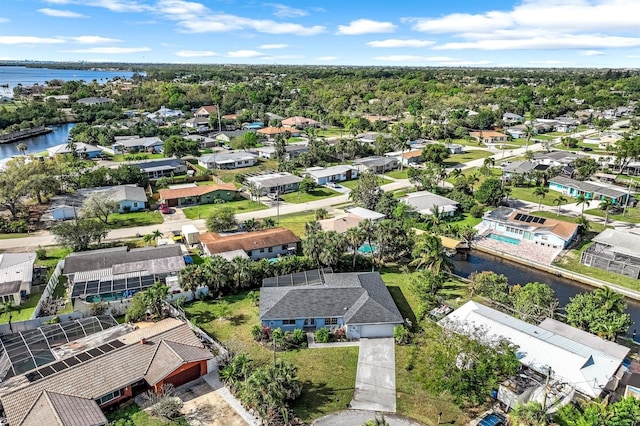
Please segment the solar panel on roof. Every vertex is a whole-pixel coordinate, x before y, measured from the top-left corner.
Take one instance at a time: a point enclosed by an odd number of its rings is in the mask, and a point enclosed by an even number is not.
[[[94,348],[92,349],[87,351],[87,353],[93,357],[95,357],[101,355],[102,355],[103,352],[98,348]]]
[[[38,370],[39,373],[44,377],[46,377],[57,372],[50,366],[46,366],[39,369]]]
[[[532,216],[527,216],[526,220],[524,221],[528,223],[532,222],[533,218]]]
[[[545,218],[539,218],[539,222],[540,224],[544,224],[545,223],[547,219]]]
[[[67,365],[66,365],[61,361],[51,365],[51,369],[52,367],[56,372],[61,371],[67,368]]]
[[[42,378],[42,376],[37,372],[39,371],[35,371],[30,373],[29,373],[25,376],[29,382],[34,382]]]
[[[76,365],[82,362],[75,357],[71,357],[64,360],[63,361],[66,365],[70,367]]]
[[[111,341],[109,344],[115,348],[119,348],[126,345],[124,344],[126,343],[122,343],[124,342],[117,340],[113,340],[115,341]]]
[[[516,213],[515,220],[521,220],[521,219],[523,215],[523,214],[518,213],[517,215]]]
[[[93,357],[86,352],[84,352],[76,355],[76,357],[79,361],[83,362],[88,360],[92,358]]]
[[[98,349],[104,353],[110,352],[115,349],[114,348],[108,344],[104,344],[96,348]]]

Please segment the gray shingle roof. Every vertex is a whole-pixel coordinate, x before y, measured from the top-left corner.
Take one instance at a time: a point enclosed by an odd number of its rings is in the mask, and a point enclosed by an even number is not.
[[[640,258],[640,235],[626,231],[620,231],[612,229],[606,229],[591,240],[593,241],[610,247],[609,251],[639,258]]]
[[[147,196],[145,191],[143,188],[133,185],[120,185],[112,188],[110,192],[110,198],[117,202],[128,201],[147,202]]]
[[[332,317],[343,317],[348,324],[397,323],[404,321],[379,274],[375,272],[368,273],[351,273],[331,274],[325,275],[325,283],[321,285],[310,285],[286,287],[261,287],[260,304],[260,320]]]
[[[142,146],[147,147],[159,144],[162,144],[162,140],[157,137],[145,137],[141,138],[139,137],[135,137],[131,139],[119,140],[114,145],[119,145],[125,147],[135,147]]]
[[[397,163],[396,159],[388,157],[364,157],[366,158],[357,159],[353,161],[354,164],[361,165],[367,167],[371,167],[386,166],[392,164]]]
[[[115,265],[119,265],[152,260],[160,260],[184,255],[179,244],[155,247],[150,247],[128,250],[126,246],[107,249],[84,252],[72,253],[65,259],[64,274],[67,275],[72,273],[110,268]]]
[[[601,184],[601,185],[591,182],[574,180],[563,176],[557,176],[549,180],[549,182],[579,190],[588,193],[593,193],[603,195],[612,198],[617,198],[623,196],[628,193],[623,189],[618,189],[613,187],[613,186]]]

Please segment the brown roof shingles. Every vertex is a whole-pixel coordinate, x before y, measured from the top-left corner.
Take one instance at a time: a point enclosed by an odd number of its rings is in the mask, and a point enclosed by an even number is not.
[[[163,189],[159,190],[160,199],[164,200],[175,199],[189,197],[200,196],[217,191],[237,191],[237,189],[233,183],[225,183],[223,184],[205,185],[182,188],[168,189]]]
[[[287,244],[300,242],[300,240],[291,230],[284,228],[274,228],[264,230],[221,236],[216,233],[209,233],[201,234],[200,241],[207,246],[207,248],[212,255],[231,251],[241,249],[247,252],[258,249],[265,248],[274,247]]]
[[[29,382],[25,376],[17,376],[2,384],[0,391],[0,400],[10,424],[20,425],[32,405],[42,392],[46,391],[93,400],[115,390],[123,388],[144,378],[146,371],[157,351],[158,345],[164,340],[176,342],[199,349],[203,360],[211,358],[212,354],[206,350],[187,324],[175,319],[167,319],[151,326],[139,329],[118,339],[127,345],[100,356],[78,364],[34,382]],[[146,338],[147,344],[139,343],[142,338]]]
[[[509,221],[533,227],[540,230],[547,229],[554,234],[566,240],[573,236],[578,228],[578,224],[558,220],[551,218],[546,218],[544,224],[538,224],[531,222],[527,222],[515,220],[516,214],[527,214],[516,210],[509,216]],[[535,216],[534,214],[529,216]]]

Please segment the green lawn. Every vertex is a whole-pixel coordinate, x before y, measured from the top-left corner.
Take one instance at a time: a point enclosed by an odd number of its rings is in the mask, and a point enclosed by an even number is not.
[[[553,140],[554,138],[554,136],[553,135],[545,134],[537,134],[533,136],[532,139],[545,140]],[[568,134],[562,134],[566,136]]]
[[[131,157],[133,161],[141,160],[160,159],[165,158],[162,153],[139,153],[137,154],[116,154],[111,157],[111,161],[117,162],[130,161],[126,157]]]
[[[317,418],[329,413],[347,408],[353,394],[357,365],[358,347],[348,347],[346,348],[308,349],[280,352],[276,356],[290,362],[298,368],[298,378],[303,384],[303,393],[293,405],[294,411],[306,424]],[[196,302],[186,306],[185,310],[190,319],[213,337],[232,348],[246,353],[253,359],[260,363],[272,362],[273,352],[254,342],[249,332],[254,325],[259,324],[257,307],[243,294],[225,297],[225,301],[229,302],[232,314],[230,320],[220,321],[213,316],[212,309],[216,302]]]
[[[341,182],[339,182],[339,185],[353,190],[357,185],[358,185],[359,181],[358,179],[354,179],[352,180]],[[380,176],[378,176],[378,184],[382,186],[383,185],[390,183],[392,183],[392,181],[388,179],[386,179]]]
[[[452,222],[454,224],[461,227],[464,226],[468,226],[473,227],[477,225],[481,222],[482,222],[482,218],[477,218],[467,213],[465,213],[463,218],[460,220]]]
[[[0,240],[4,239],[8,239],[23,238],[29,236],[29,234],[27,233],[12,233],[4,234],[0,233]]]
[[[632,223],[640,223],[640,208],[627,208],[626,213],[623,217],[623,213],[617,214],[609,214],[608,219]],[[593,209],[585,210],[584,214],[587,214],[604,218],[606,216],[605,211],[598,208]],[[590,204],[594,206],[594,201]]]
[[[235,177],[242,174],[253,173],[269,170],[277,170],[278,162],[277,160],[271,160],[259,159],[259,163],[254,166],[243,168],[230,170],[216,169],[215,171],[215,175],[224,182],[235,182]]]
[[[470,137],[468,138],[470,139],[450,139],[451,143],[452,144],[456,144],[465,146],[478,147],[487,147],[482,143],[478,143],[478,141]],[[445,140],[439,140],[440,143],[446,145],[446,144]]]
[[[334,137],[339,136],[346,135],[349,133],[344,130],[345,129],[335,128],[330,128],[326,129],[318,130],[317,135],[319,137]]]
[[[393,171],[385,174],[387,176],[397,179],[408,179],[408,168],[404,168],[402,171],[400,170]]]
[[[115,213],[109,216],[109,220],[108,227],[111,229],[144,226],[159,224],[163,223],[163,218],[160,212],[132,212],[130,213]]]
[[[305,138],[299,137],[290,137],[287,141],[287,143],[291,144],[292,143],[302,142],[305,141]]]
[[[36,259],[35,264],[41,266],[45,266],[52,269],[57,265],[58,261],[66,257],[66,256],[73,251],[69,248],[61,247],[46,248],[46,259]]]
[[[11,315],[12,322],[16,322],[23,321],[27,320],[31,318],[40,299],[42,292],[34,292],[29,295],[27,300],[23,300],[20,306],[14,307],[10,314],[5,312],[0,315],[0,324],[9,323],[9,315]]]
[[[281,226],[291,230],[294,234],[300,237],[304,237],[305,233],[305,225],[306,223],[315,221],[315,212],[303,213],[299,213],[284,215],[280,216],[279,226]]]
[[[242,200],[234,201],[218,204],[206,204],[198,206],[190,207],[183,209],[185,216],[189,219],[204,219],[208,217],[213,213],[224,207],[230,207],[235,208],[235,214],[267,209],[267,208],[264,204],[254,201],[244,199]]]
[[[512,199],[516,199],[535,203],[539,203],[539,197],[535,196],[534,193],[535,187],[520,187],[510,186],[511,191],[510,198]],[[559,192],[549,191],[542,200],[542,205],[551,206],[555,206],[554,201],[557,197],[561,195]],[[568,201],[564,204],[571,203],[575,203],[574,197],[564,196]]]
[[[326,198],[334,197],[342,194],[336,191],[323,187],[318,187],[308,193],[297,191],[299,192],[290,193],[281,195],[280,198],[286,202],[291,203],[302,203],[314,201]]]
[[[473,150],[465,153],[459,154],[455,154],[448,157],[445,163],[448,167],[469,162],[475,160],[488,157],[493,155],[490,151],[482,150]]]

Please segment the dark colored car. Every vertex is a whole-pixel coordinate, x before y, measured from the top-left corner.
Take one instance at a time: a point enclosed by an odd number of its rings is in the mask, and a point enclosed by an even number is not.
[[[507,424],[506,418],[502,414],[498,413],[488,413],[479,421],[478,426],[506,426]]]

